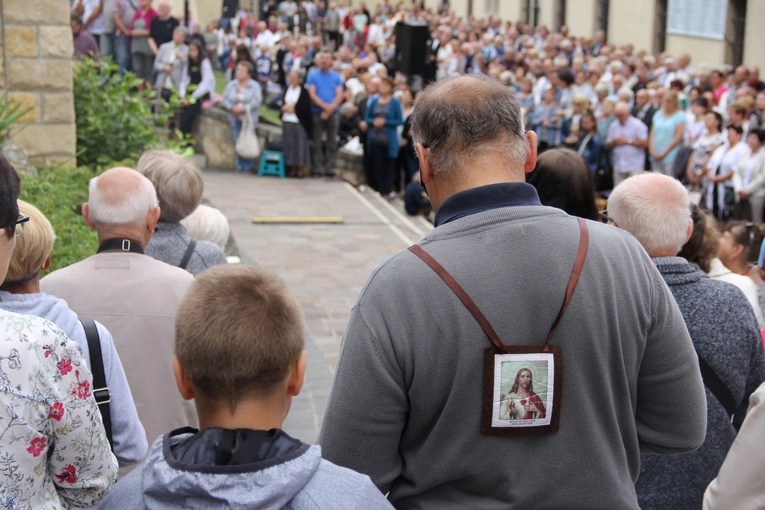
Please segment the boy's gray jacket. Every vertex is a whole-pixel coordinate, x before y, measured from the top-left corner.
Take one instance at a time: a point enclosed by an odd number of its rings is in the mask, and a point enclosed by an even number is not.
[[[114,510],[203,509],[362,509],[391,509],[392,507],[368,477],[321,459],[321,447],[302,444],[300,448],[273,458],[242,465],[210,466],[179,463],[173,456],[171,449],[185,439],[191,437],[192,433],[178,434],[163,435],[153,444],[145,464],[119,481],[98,508]],[[215,444],[207,443],[200,448],[215,448]]]

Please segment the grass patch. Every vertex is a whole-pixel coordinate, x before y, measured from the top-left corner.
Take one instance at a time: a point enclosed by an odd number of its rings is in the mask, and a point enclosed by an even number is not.
[[[22,184],[20,198],[34,205],[41,210],[51,223],[56,234],[56,240],[51,257],[52,261],[50,270],[42,274],[73,264],[95,253],[98,246],[97,234],[89,229],[81,215],[81,205],[88,199],[88,181],[97,174],[88,167],[79,167],[75,168],[41,168],[38,175],[22,175]]]
[[[215,89],[216,93],[222,96],[224,92],[228,82],[225,75],[223,71],[214,70],[215,82],[216,82]]]
[[[266,106],[262,106],[259,110],[259,116],[261,120],[273,125],[280,126],[282,125],[281,116],[281,112],[266,107]],[[216,84],[215,89],[216,93],[222,96],[228,83],[224,72],[215,70],[214,72]]]

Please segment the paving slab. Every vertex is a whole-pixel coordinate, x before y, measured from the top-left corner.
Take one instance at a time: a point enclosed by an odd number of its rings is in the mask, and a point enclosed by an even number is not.
[[[363,284],[374,269],[384,261],[420,239],[428,229],[427,221],[405,217],[400,202],[391,204],[372,192],[362,193],[343,181],[326,179],[283,179],[205,170],[205,201],[218,208],[227,216],[243,262],[260,265],[283,278],[303,309],[308,336],[306,343],[308,366],[305,385],[301,395],[294,400],[285,428],[287,432],[307,442],[314,442],[319,430],[337,361],[340,343],[350,311]],[[252,217],[343,217],[342,224],[252,224]]]

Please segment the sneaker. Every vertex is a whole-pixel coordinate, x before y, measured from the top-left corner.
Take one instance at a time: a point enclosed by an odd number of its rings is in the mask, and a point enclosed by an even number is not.
[[[363,184],[360,184],[358,188],[359,192],[364,193],[367,191],[367,186]]]
[[[398,195],[395,191],[391,191],[386,197],[389,200],[397,199]]]

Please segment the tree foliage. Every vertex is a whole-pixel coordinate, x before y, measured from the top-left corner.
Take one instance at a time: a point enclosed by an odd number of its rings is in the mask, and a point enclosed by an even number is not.
[[[182,140],[169,140],[165,129],[158,127],[168,125],[180,103],[177,93],[172,96],[169,102],[157,98],[156,91],[149,88],[140,90],[142,80],[131,73],[120,75],[115,64],[109,60],[99,60],[87,58],[75,64],[74,73],[74,94],[77,134],[77,164],[95,168],[107,165],[114,161],[130,158],[137,159],[144,150],[163,147],[172,148]]]

